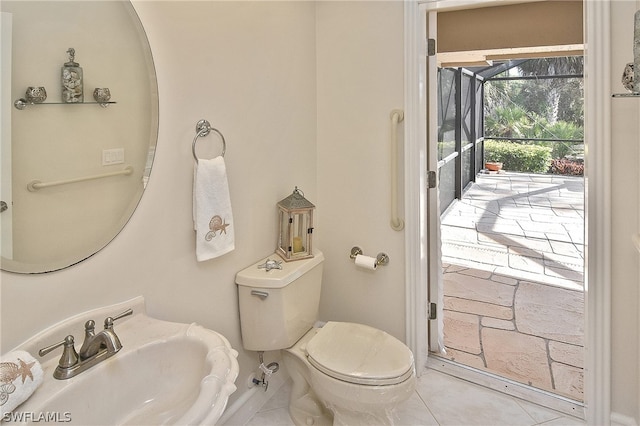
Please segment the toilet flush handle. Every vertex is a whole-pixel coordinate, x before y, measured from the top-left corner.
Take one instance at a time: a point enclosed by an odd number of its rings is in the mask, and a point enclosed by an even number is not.
[[[251,295],[259,297],[261,300],[265,300],[269,295],[269,293],[265,291],[255,290],[251,290]]]

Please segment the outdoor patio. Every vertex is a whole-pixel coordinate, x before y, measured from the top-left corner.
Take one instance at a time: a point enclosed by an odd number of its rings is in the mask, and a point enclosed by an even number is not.
[[[478,174],[476,183],[466,192],[462,200],[453,203],[443,216],[441,229],[444,272],[444,329],[447,358],[577,400],[583,400],[584,297],[583,293],[584,237],[584,183],[581,177],[511,173]]]

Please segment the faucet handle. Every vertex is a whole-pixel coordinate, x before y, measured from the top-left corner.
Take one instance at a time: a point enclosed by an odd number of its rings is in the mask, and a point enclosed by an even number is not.
[[[132,309],[127,309],[127,310],[119,314],[114,317],[107,317],[104,322],[104,328],[107,329],[112,329],[113,325],[113,322],[122,318],[126,316],[134,314]]]
[[[75,349],[74,344],[74,339],[73,335],[67,335],[63,341],[54,344],[39,350],[39,355],[42,357],[46,355],[60,346],[64,346],[63,352],[59,362],[59,367],[68,368],[74,365],[78,362],[78,355]]]

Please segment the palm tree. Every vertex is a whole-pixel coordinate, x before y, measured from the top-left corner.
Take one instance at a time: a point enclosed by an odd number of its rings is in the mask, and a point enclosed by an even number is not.
[[[518,67],[523,76],[546,76],[583,75],[584,64],[582,55],[574,57],[559,57],[532,59],[522,63]],[[566,85],[566,79],[562,78],[553,78],[551,79],[540,80],[540,84],[546,86],[546,102],[548,106],[546,110],[546,118],[549,124],[554,124],[558,121],[560,101]],[[579,89],[581,92],[582,86],[580,79]]]
[[[520,138],[529,136],[531,125],[531,121],[523,107],[517,106],[504,107],[500,106],[494,109],[492,114],[485,117],[485,131],[487,136]]]

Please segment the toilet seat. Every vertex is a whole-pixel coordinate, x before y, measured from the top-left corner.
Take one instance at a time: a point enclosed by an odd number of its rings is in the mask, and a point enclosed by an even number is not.
[[[326,374],[336,379],[355,384],[368,385],[391,385],[400,383],[412,376],[414,369],[414,361],[412,352],[408,347],[394,337],[380,330],[365,325],[341,322],[328,322],[306,345],[307,358],[311,365]]]

